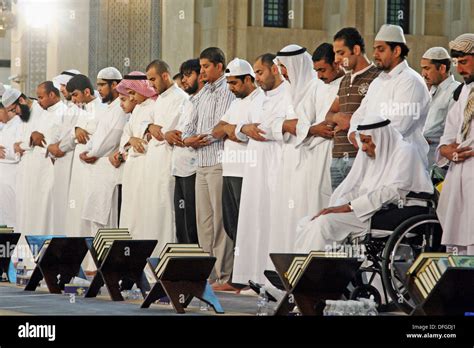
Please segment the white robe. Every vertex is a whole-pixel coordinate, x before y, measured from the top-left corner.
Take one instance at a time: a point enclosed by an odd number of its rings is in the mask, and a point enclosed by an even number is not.
[[[432,99],[430,102],[429,109],[423,131],[424,137],[430,141],[430,150],[428,156],[428,161],[430,168],[435,162],[435,156],[436,150],[439,144],[439,140],[443,134],[443,133],[448,112],[454,103],[453,93],[460,84],[460,82],[454,80],[453,75],[449,75],[443,82],[436,86],[432,86],[430,92]]]
[[[120,99],[116,98],[106,109],[101,115],[98,121],[97,129],[88,142],[86,148],[89,157],[98,157],[98,159],[94,164],[88,165],[90,174],[85,191],[82,217],[86,225],[89,224],[93,236],[99,228],[116,228],[118,223],[118,186],[122,177],[123,166],[116,168],[111,164],[108,157],[115,152],[119,148],[124,126],[127,122],[128,118],[120,106]]]
[[[90,176],[90,166],[80,159],[80,154],[87,151],[87,144],[79,144],[75,138],[75,129],[78,127],[87,131],[92,137],[97,128],[98,121],[103,115],[105,111],[106,105],[102,104],[100,98],[96,98],[85,106],[84,112],[81,112],[78,118],[77,124],[71,129],[69,142],[75,143],[75,148],[73,158],[71,178],[68,197],[69,203],[67,207],[66,219],[67,231],[68,236],[75,237],[89,237],[94,235],[94,232],[90,230],[90,225],[85,224],[81,217],[85,198],[85,188],[88,185]]]
[[[68,235],[68,228],[66,221],[67,208],[69,203],[68,199],[73,159],[74,151],[74,147],[68,148],[61,143],[64,139],[69,137],[71,129],[73,129],[77,121],[79,115],[82,110],[75,105],[69,106],[65,103],[61,107],[65,115],[64,120],[61,126],[57,131],[52,143],[59,143],[59,149],[65,153],[63,157],[55,159],[54,166],[53,202],[54,230],[56,234],[64,235]]]
[[[25,151],[21,158],[17,169],[16,186],[16,194],[17,198],[16,203],[16,219],[17,229],[22,235],[26,232],[28,212],[33,209],[30,204],[29,198],[31,194],[31,189],[29,183],[30,176],[32,172],[33,160],[32,148],[30,146],[30,137],[42,115],[44,110],[41,107],[36,101],[33,101],[30,111],[30,117],[28,121],[21,124],[18,136],[15,142],[20,142],[20,148]]]
[[[17,219],[18,231],[24,235],[46,235],[54,233],[53,218],[53,200],[52,191],[54,176],[54,172],[52,160],[46,156],[46,147],[50,145],[56,131],[61,125],[64,115],[56,111],[61,108],[60,102],[52,106],[47,110],[40,109],[40,105],[34,102],[30,121],[26,123],[21,136],[22,141],[21,148],[27,150],[21,158],[19,170],[19,176],[17,177],[18,201]],[[38,131],[44,135],[46,144],[44,148],[36,146],[32,147],[29,146],[30,138],[33,131]]]
[[[337,95],[342,77],[341,77],[327,84],[321,85],[317,88],[314,104],[312,98],[308,98],[305,104],[298,108],[302,110],[297,126],[297,145],[302,147],[304,159],[302,170],[306,173],[306,186],[309,194],[305,196],[308,199],[307,204],[309,213],[318,211],[327,206],[330,197],[332,193],[330,169],[332,157],[332,151],[333,141],[320,137],[307,137],[310,127],[324,121],[327,113]],[[321,193],[315,195],[318,191]]]
[[[158,243],[155,251],[160,252],[166,243],[171,243],[176,241],[176,233],[174,211],[174,191],[175,179],[171,174],[172,154],[173,148],[164,140],[162,141],[152,138],[149,142],[147,153],[145,157],[146,168],[144,181],[147,185],[144,198],[145,206],[145,221],[147,234],[141,237],[149,239],[157,239]],[[175,84],[174,84],[164,92],[160,94],[155,103],[154,119],[152,123],[162,127],[162,133],[175,129],[179,121],[180,117],[184,117],[184,110],[189,100],[189,96]]]
[[[278,188],[277,202],[278,206],[276,217],[272,222],[271,251],[281,253],[290,253],[295,252],[296,237],[295,232],[298,222],[301,218],[326,207],[332,192],[331,179],[330,173],[332,144],[330,140],[322,138],[317,139],[318,143],[314,148],[310,148],[308,142],[298,144],[298,137],[285,132],[283,147],[283,166],[278,176]],[[317,79],[312,79],[307,86],[306,92],[286,115],[286,119],[305,118],[319,123],[324,120],[324,115],[316,110],[316,99],[319,89],[323,83]],[[278,121],[278,127],[282,127],[283,121]]]
[[[236,142],[227,138],[224,141],[224,150],[222,153],[222,177],[234,177],[243,178],[244,166],[247,162],[254,165],[257,160],[253,151],[247,151],[248,140],[246,137],[245,141]],[[239,98],[233,101],[226,113],[222,116],[221,120],[229,124],[236,125],[243,122],[248,122],[250,109],[255,105],[254,99],[264,99],[264,91],[257,87],[254,91],[244,98]]]
[[[146,205],[144,199],[148,184],[144,181],[146,169],[146,159],[145,154],[141,154],[134,151],[133,148],[129,148],[123,170],[122,183],[122,203],[120,221],[120,228],[128,228],[131,234],[134,239],[149,239],[150,233],[147,229],[147,224],[145,220],[145,213]],[[124,147],[131,137],[142,138],[145,127],[154,121],[155,103],[154,99],[148,99],[138,105],[136,105],[128,122],[124,128],[120,144],[121,153],[127,151]]]
[[[401,134],[391,125],[383,127],[360,132],[366,135],[370,135],[376,146],[375,153],[375,159],[370,158],[365,152],[359,150],[350,173],[333,194],[329,206],[334,207],[350,203],[353,208],[353,212],[343,213],[332,213],[310,220],[315,214],[306,217],[301,220],[296,231],[297,239],[297,252],[306,253],[312,250],[327,251],[335,244],[342,243],[350,234],[362,236],[368,231],[371,217],[386,204],[392,203],[397,204],[400,200],[404,200],[409,191],[433,193],[433,187],[424,163],[419,156],[417,148],[402,139]],[[379,116],[375,122],[368,122],[363,124],[371,124],[381,121]]]
[[[247,284],[250,279],[263,284],[265,280],[263,272],[272,264],[269,256],[270,250],[270,242],[273,232],[270,228],[271,222],[275,217],[275,208],[277,189],[277,175],[281,168],[281,145],[282,135],[281,128],[272,128],[273,123],[279,119],[284,119],[286,110],[290,103],[288,91],[289,84],[285,81],[275,89],[267,92],[254,100],[250,108],[249,119],[237,126],[236,132],[239,132],[242,126],[249,123],[260,123],[259,128],[267,133],[263,136],[269,140],[262,142],[248,139],[247,152],[254,152],[253,156],[256,160],[255,164],[250,162],[245,164],[241,195],[234,261],[233,276],[232,281],[236,283]],[[239,133],[239,138],[243,135]]]
[[[362,101],[360,106],[353,115],[351,119],[351,124],[348,135],[355,131],[358,125],[362,123],[365,118],[373,116],[381,116],[392,121],[391,125],[397,129],[402,135],[404,139],[415,146],[424,162],[426,167],[428,167],[428,159],[429,145],[423,135],[423,128],[425,124],[429,106],[430,98],[429,92],[421,76],[409,66],[407,62],[403,61],[388,73],[382,72],[370,85],[366,95]]]
[[[451,163],[444,182],[440,198],[438,203],[437,214],[443,229],[442,243],[445,245],[468,247],[474,245],[474,216],[473,212],[474,202],[474,157],[472,157],[461,163]],[[464,86],[459,98],[450,110],[447,117],[444,133],[440,140],[440,146],[450,144],[455,142],[460,144],[460,147],[469,146],[474,149],[474,118],[471,122],[471,127],[470,132],[464,142],[462,140],[461,131],[464,115],[464,111],[467,105],[469,92],[474,88],[474,82],[471,82],[468,86]],[[447,159],[440,156],[438,147],[437,156],[438,165],[443,166],[449,163]]]
[[[39,226],[31,227],[30,216],[35,215],[35,208],[29,197],[34,194],[34,187],[30,186],[31,173],[34,173],[34,165],[35,161],[32,147],[30,145],[30,140],[31,134],[35,129],[37,125],[41,120],[44,111],[37,101],[33,101],[30,111],[31,113],[28,121],[21,123],[18,138],[14,141],[20,143],[19,147],[25,151],[22,156],[18,165],[16,179],[16,231],[22,234],[19,242],[14,252],[14,258],[18,257],[23,259],[29,268],[33,268],[35,264],[34,259],[29,250],[25,237],[27,235],[38,234],[31,231],[44,230],[45,226]],[[41,224],[45,221],[36,221]]]
[[[15,116],[10,121],[6,123],[0,131],[0,146],[4,146],[5,155],[5,159],[0,159],[0,225],[4,225],[15,228],[16,226],[16,179],[18,164],[20,159],[19,156],[14,153],[14,144],[18,136],[22,123],[22,121],[19,116]]]

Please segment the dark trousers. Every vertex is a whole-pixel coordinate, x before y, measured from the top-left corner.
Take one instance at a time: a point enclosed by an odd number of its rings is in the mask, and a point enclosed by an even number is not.
[[[192,176],[186,177],[175,177],[175,187],[174,196],[175,214],[176,234],[178,243],[193,244],[198,242],[196,219],[195,188],[196,175],[194,173]]]
[[[222,200],[223,212],[223,222],[225,230],[230,239],[235,243],[236,240],[239,211],[242,183],[242,177],[225,177],[224,175],[223,180]]]

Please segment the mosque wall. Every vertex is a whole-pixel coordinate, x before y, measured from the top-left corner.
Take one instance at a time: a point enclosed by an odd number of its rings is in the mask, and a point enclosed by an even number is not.
[[[0,47],[8,44],[11,69],[0,69],[0,81],[7,82],[7,76],[15,77],[12,85],[20,88],[33,96],[37,84],[67,69],[75,68],[94,77],[101,68],[114,65],[124,73],[135,70],[143,70],[152,59],[161,58],[168,62],[175,74],[183,61],[197,56],[206,47],[217,46],[223,49],[229,60],[238,57],[250,60],[265,52],[275,52],[289,43],[294,43],[307,47],[311,53],[321,42],[331,42],[336,31],[345,26],[356,26],[365,37],[368,57],[372,55],[373,38],[382,24],[386,22],[389,0],[288,0],[288,20],[285,28],[264,26],[265,0],[51,0],[54,16],[41,25],[29,23],[27,4],[31,9],[32,0],[19,0],[13,4],[13,10],[17,17],[17,26],[8,32],[6,38],[0,40]],[[418,70],[419,61],[424,51],[431,46],[447,46],[449,41],[463,32],[474,32],[474,0],[411,0],[408,13],[409,29],[406,37],[411,50],[408,60],[411,66]],[[46,16],[37,13],[34,18],[47,20]]]

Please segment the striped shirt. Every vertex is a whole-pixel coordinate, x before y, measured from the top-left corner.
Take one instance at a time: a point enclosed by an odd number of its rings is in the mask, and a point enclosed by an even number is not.
[[[189,120],[184,129],[184,134],[183,139],[195,135],[209,134],[210,144],[197,150],[198,157],[197,162],[198,167],[209,167],[221,163],[222,157],[222,153],[224,149],[224,141],[213,138],[211,134],[214,128],[219,122],[231,104],[236,98],[232,92],[228,88],[225,76],[224,75],[216,81],[205,85],[199,95],[199,101],[196,103]]]
[[[369,86],[374,79],[380,74],[380,70],[375,65],[371,64],[366,68],[354,74],[348,73],[344,76],[341,82],[338,93],[340,110],[341,113],[353,114],[359,107],[367,92]],[[350,143],[347,137],[348,131],[341,131],[334,137],[333,158],[351,157],[355,157],[357,153],[357,149]]]

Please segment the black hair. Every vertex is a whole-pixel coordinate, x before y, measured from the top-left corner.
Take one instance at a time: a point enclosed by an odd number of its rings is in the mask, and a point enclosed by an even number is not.
[[[202,51],[199,58],[202,59],[208,59],[212,64],[216,65],[220,63],[223,65],[223,69],[227,68],[226,67],[226,61],[224,52],[219,48],[215,47],[209,47]]]
[[[446,72],[449,72],[450,70],[451,64],[451,60],[449,59],[440,59],[442,60],[431,59],[431,63],[435,65],[437,70],[439,70],[442,64],[446,66]]]
[[[243,82],[245,82],[245,78],[248,76],[251,80],[253,84],[255,80],[255,78],[249,74],[244,74],[246,75],[233,76],[236,78],[242,81]]]
[[[358,45],[360,48],[362,53],[365,53],[365,43],[363,38],[357,29],[353,27],[347,27],[340,30],[335,34],[333,39],[334,41],[338,40],[342,40],[344,41],[344,45],[347,47],[352,51],[353,51],[354,46]]]
[[[115,80],[103,79],[103,81],[105,81],[109,87],[110,88],[112,88],[112,85],[115,81],[118,85],[121,81],[122,80]]]
[[[183,75],[182,73],[177,73],[177,74],[173,76],[173,80],[180,79],[182,79]]]
[[[329,43],[323,43],[317,47],[312,56],[313,63],[314,62],[319,61],[324,59],[326,63],[331,65],[334,63],[335,59],[335,54],[333,49],[333,45]]]
[[[52,81],[46,81],[39,84],[38,87],[43,87],[48,95],[51,93],[53,93],[58,97],[60,97],[60,93],[59,91],[54,85]]]
[[[200,70],[201,70],[199,59],[195,58],[197,59],[190,59],[182,63],[180,67],[180,73],[183,75],[188,74],[194,72],[198,75],[200,74]]]
[[[396,46],[399,46],[401,49],[400,58],[403,60],[405,60],[409,52],[409,49],[406,44],[397,42],[386,42],[389,47],[390,47],[392,51],[394,50]]]
[[[454,58],[459,58],[471,55],[474,55],[473,53],[466,53],[461,51],[455,50],[451,50],[451,57]]]
[[[155,69],[158,74],[162,74],[166,72],[170,73],[171,71],[170,66],[164,61],[159,59],[156,59],[151,62],[151,64],[150,62],[146,68],[146,71],[150,70],[151,68],[155,68]]]
[[[261,62],[265,65],[270,68],[274,65],[274,60],[276,57],[276,55],[271,53],[267,53],[262,55],[261,55],[254,61],[258,61],[261,60]]]
[[[20,99],[23,98],[24,100],[28,99],[24,93],[20,93],[22,94],[19,97],[13,104],[16,105],[20,108],[20,117],[23,122],[28,122],[30,118],[31,112],[30,107],[29,109],[28,105],[22,104],[20,103]]]
[[[0,102],[0,109],[4,109],[5,108],[3,104]]]
[[[21,105],[20,104],[20,98],[22,98],[26,100],[27,99],[28,99],[24,93],[21,93],[17,100],[11,104]],[[32,99],[31,97],[30,99]]]
[[[87,76],[79,74],[75,76],[68,82],[66,86],[66,90],[70,93],[72,93],[76,90],[83,92],[87,89],[89,89],[92,96],[94,93],[94,88],[90,80]]]

